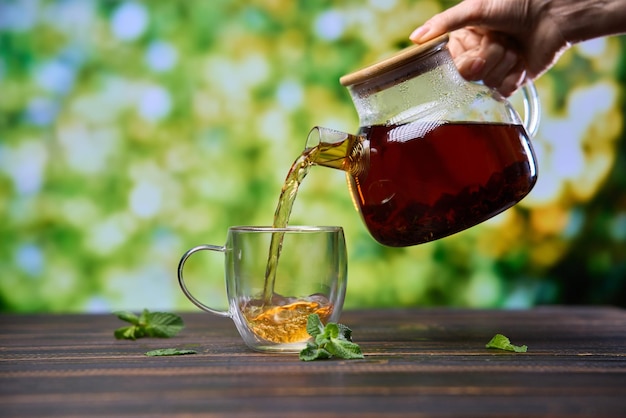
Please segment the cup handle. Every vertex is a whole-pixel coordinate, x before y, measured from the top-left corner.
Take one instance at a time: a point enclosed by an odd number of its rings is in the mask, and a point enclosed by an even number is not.
[[[202,250],[215,251],[224,253],[226,249],[224,246],[206,245],[199,245],[188,250],[182,257],[178,266],[178,279],[180,287],[187,298],[195,305],[199,308],[205,311],[219,316],[230,317],[230,314],[226,311],[222,311],[214,309],[206,305],[193,296],[187,287],[183,277],[183,271],[185,263],[192,254]]]
[[[522,87],[522,92],[524,100],[524,125],[528,133],[531,138],[535,136],[538,130],[540,119],[540,104],[538,94],[535,86],[532,80],[528,80]]]

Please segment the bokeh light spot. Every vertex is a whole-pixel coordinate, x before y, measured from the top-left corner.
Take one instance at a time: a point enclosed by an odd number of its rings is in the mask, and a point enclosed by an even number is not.
[[[132,226],[128,217],[123,214],[114,214],[92,225],[88,232],[88,237],[86,243],[87,247],[95,254],[102,256],[109,255],[129,239]]]
[[[178,60],[178,53],[176,48],[172,44],[161,41],[157,41],[150,44],[147,49],[145,58],[148,65],[151,69],[157,72],[163,72],[174,68]]]
[[[17,193],[23,195],[31,195],[40,191],[43,183],[43,174],[48,158],[48,153],[43,143],[34,140],[32,141],[24,142],[18,146],[12,148],[4,147],[0,147],[0,170],[8,174],[12,180]]]
[[[0,30],[7,30],[17,32],[25,32],[33,28],[37,21],[38,1],[32,0],[21,0],[23,1],[7,2],[4,1],[0,2]]]
[[[105,169],[110,157],[114,152],[118,143],[117,131],[109,128],[92,129],[92,130],[81,124],[65,125],[59,130],[58,135],[59,140],[63,147],[68,165],[75,170],[82,173],[89,174],[97,173]]]
[[[615,215],[611,223],[611,227],[609,231],[610,236],[615,240],[621,242],[626,241],[626,212],[622,212]]]
[[[148,218],[153,216],[158,213],[162,203],[162,193],[161,188],[157,185],[147,181],[140,181],[131,191],[129,199],[131,211],[141,218]]]
[[[369,0],[370,5],[375,9],[385,11],[393,9],[396,6],[397,0]]]
[[[39,276],[44,267],[44,257],[40,248],[33,244],[25,244],[18,247],[16,255],[16,263],[19,268],[31,276]]]
[[[171,100],[169,92],[165,89],[159,86],[150,86],[145,89],[139,98],[138,109],[140,115],[147,121],[154,122],[162,119],[168,115],[171,109]]]
[[[110,24],[114,36],[123,41],[132,41],[140,37],[146,30],[148,23],[148,13],[145,7],[140,4],[132,2],[127,2],[120,5],[113,13]]]
[[[335,10],[329,10],[320,14],[314,21],[314,30],[319,38],[330,41],[336,40],[341,37],[344,32],[346,23],[342,14]]]
[[[55,60],[47,61],[37,69],[35,75],[35,79],[39,86],[52,93],[63,94],[68,92],[73,86],[75,76],[74,71],[70,66],[61,61]]]
[[[598,57],[602,55],[606,50],[607,46],[607,42],[606,38],[599,38],[583,42],[576,45],[577,48],[582,55],[591,58]]]
[[[58,110],[58,105],[54,100],[46,97],[34,97],[29,101],[25,110],[25,117],[28,122],[36,126],[48,126],[54,122],[57,116]]]
[[[277,89],[276,93],[276,97],[281,106],[285,109],[289,111],[293,110],[296,108],[300,107],[303,101],[303,95],[302,86],[298,83],[292,80],[288,80],[280,83]]]

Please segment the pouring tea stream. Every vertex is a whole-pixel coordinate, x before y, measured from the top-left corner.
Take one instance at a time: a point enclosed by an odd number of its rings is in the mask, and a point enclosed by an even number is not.
[[[532,83],[524,87],[526,118],[524,124],[509,102],[498,93],[482,85],[465,81],[458,72],[446,47],[447,35],[422,45],[406,49],[386,60],[342,77],[340,82],[348,88],[359,117],[360,128],[355,135],[316,126],[310,131],[304,151],[293,163],[282,187],[272,227],[231,227],[225,246],[203,245],[192,248],[182,256],[178,270],[179,283],[186,296],[199,308],[217,315],[232,317],[247,345],[257,350],[290,351],[306,343],[306,319],[310,313],[317,313],[325,321],[334,321],[340,314],[345,296],[347,263],[343,230],[339,227],[287,227],[299,186],[313,165],[324,166],[345,171],[354,204],[372,236],[381,244],[396,247],[416,245],[441,238],[474,226],[513,206],[530,192],[537,179],[537,164],[530,140],[538,125],[538,99]],[[194,297],[186,286],[182,273],[187,259],[200,250],[224,252],[226,259],[226,280],[230,309],[226,311],[215,310]],[[283,257],[283,245],[286,236],[315,246],[301,249],[292,241],[287,244],[287,261]],[[295,273],[279,268],[294,265],[307,267]],[[244,245],[249,239],[259,243],[261,247]],[[294,283],[311,285],[305,288],[291,287]],[[252,250],[252,255],[241,256],[243,249]],[[311,268],[330,263],[332,268]]]

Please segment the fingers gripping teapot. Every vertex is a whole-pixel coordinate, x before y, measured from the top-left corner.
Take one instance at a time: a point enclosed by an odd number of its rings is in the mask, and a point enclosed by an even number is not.
[[[530,192],[537,180],[537,165],[530,138],[536,132],[539,116],[538,98],[532,82],[523,87],[526,119],[523,123],[511,104],[497,92],[481,84],[466,82],[458,72],[446,46],[449,38],[445,35],[428,43],[406,49],[386,60],[342,77],[339,81],[348,88],[359,116],[360,130],[354,135],[321,127],[314,127],[308,135],[305,152],[310,152],[311,164],[346,170],[349,189],[354,203],[371,235],[381,244],[394,247],[410,246],[442,238],[478,224],[513,206]]]

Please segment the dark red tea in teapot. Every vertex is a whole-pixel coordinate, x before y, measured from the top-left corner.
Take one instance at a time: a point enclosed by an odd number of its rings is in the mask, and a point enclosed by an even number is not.
[[[438,239],[473,226],[511,207],[529,193],[537,179],[533,153],[525,130],[521,125],[471,122],[441,122],[432,124],[422,121],[403,125],[362,127],[358,134],[369,139],[369,168],[361,173],[350,177],[353,195],[358,202],[363,219],[373,237],[382,244],[389,246],[410,246]]]

